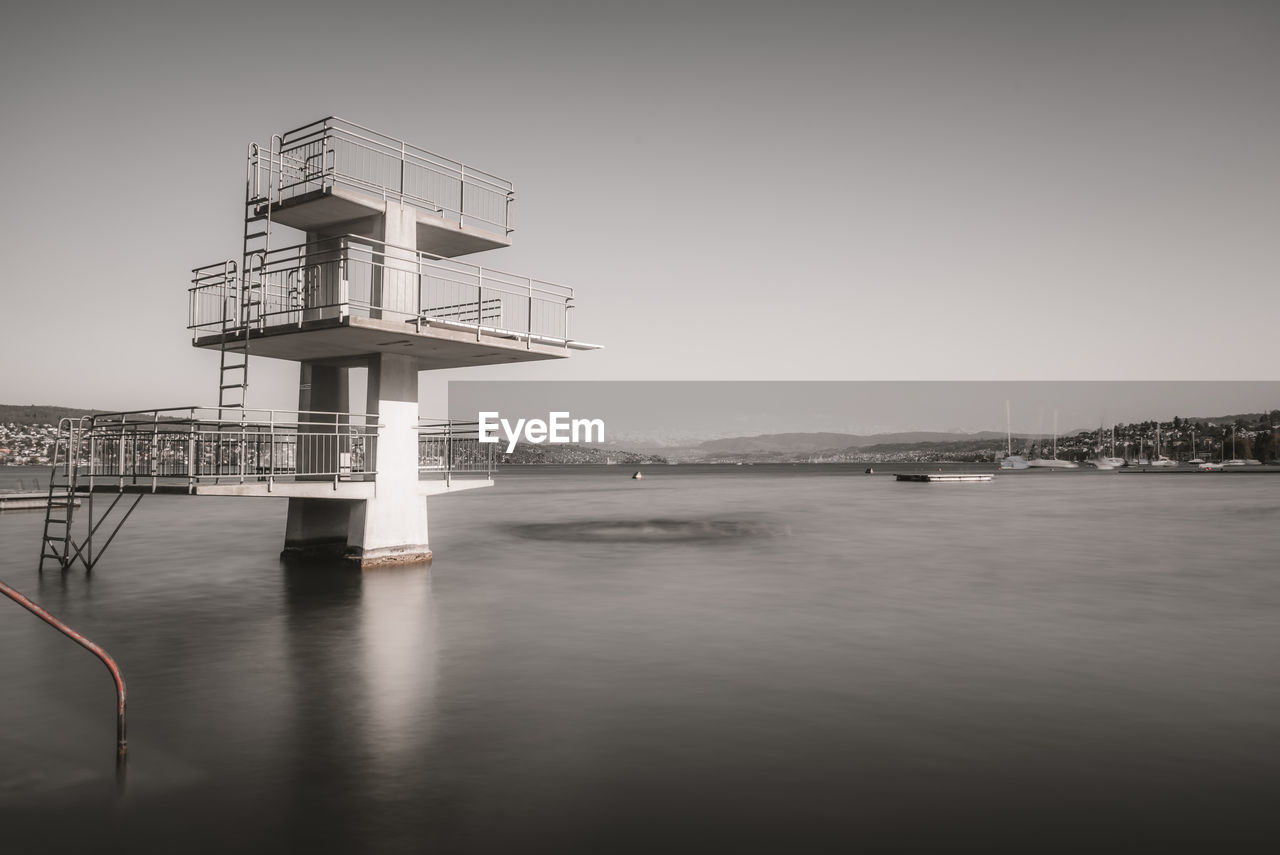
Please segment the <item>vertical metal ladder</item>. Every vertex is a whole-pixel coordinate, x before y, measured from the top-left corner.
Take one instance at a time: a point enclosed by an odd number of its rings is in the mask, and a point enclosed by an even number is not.
[[[277,136],[273,136],[271,149],[266,153],[267,162],[264,171],[260,146],[254,143],[249,146],[246,179],[245,212],[241,262],[238,266],[229,261],[226,277],[233,282],[235,306],[232,313],[224,306],[220,357],[219,410],[245,408],[249,381],[249,359],[250,341],[254,332],[261,330],[264,322],[265,272],[270,246],[275,169]],[[266,181],[261,180],[265,171]]]

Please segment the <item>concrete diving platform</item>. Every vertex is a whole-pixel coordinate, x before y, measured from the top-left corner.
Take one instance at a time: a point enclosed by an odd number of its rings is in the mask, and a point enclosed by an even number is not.
[[[349,234],[377,239],[382,237],[383,218],[388,207],[384,198],[344,186],[336,185],[314,190],[270,205],[271,221],[305,232],[317,234]],[[448,258],[511,246],[509,235],[445,219],[443,212],[436,213],[414,206],[412,210],[416,245],[420,250]],[[266,217],[268,205],[264,203],[254,210],[258,217]]]
[[[513,187],[511,181],[347,120],[331,116],[275,136],[270,147],[251,146],[248,176],[252,217],[317,235],[353,234],[393,242],[386,233],[387,215],[394,210],[395,230],[414,239],[415,248],[446,258],[510,246]]]
[[[358,368],[371,354],[384,353],[412,357],[418,370],[427,370],[482,365],[504,364],[566,358],[574,351],[598,349],[593,344],[557,341],[523,333],[446,320],[374,318],[348,315],[265,326],[251,333],[251,353],[255,356]],[[197,347],[218,351],[224,346],[222,333],[201,334],[198,330],[192,344]],[[226,334],[227,342],[236,343],[244,341],[245,332]]]
[[[254,256],[251,270],[241,271],[234,262],[215,263],[193,270],[188,323],[196,347],[215,349],[250,338],[252,355],[349,367],[364,357],[381,354],[410,357],[421,370],[563,358],[573,351],[598,348],[573,339],[570,326],[575,292],[567,286],[445,258],[414,249],[408,225],[400,220],[399,240],[380,241],[349,234],[265,251]]]

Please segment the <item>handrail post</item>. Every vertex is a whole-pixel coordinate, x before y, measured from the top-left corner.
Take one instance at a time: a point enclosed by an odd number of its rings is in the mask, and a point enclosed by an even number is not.
[[[195,493],[197,465],[197,436],[194,410],[188,411],[189,425],[188,450],[188,493]]]
[[[268,463],[268,492],[271,492],[274,484],[275,454],[275,437],[274,410],[269,410],[269,440]]]
[[[459,164],[460,187],[459,192],[459,229],[464,226],[465,215],[464,211],[465,201],[465,165]]]
[[[155,493],[158,485],[158,456],[159,452],[158,437],[158,430],[159,410],[154,412],[150,454],[150,473],[152,477],[152,492]]]

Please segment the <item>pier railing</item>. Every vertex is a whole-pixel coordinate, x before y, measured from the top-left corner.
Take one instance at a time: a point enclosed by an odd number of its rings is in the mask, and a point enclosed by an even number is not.
[[[493,477],[496,460],[496,444],[479,442],[479,423],[434,419],[422,419],[418,426],[418,463],[420,473],[441,473],[447,478],[456,474],[482,474],[489,478]]]
[[[184,484],[192,491],[200,483],[369,480],[376,474],[377,416],[342,413],[188,407],[96,415],[85,420],[84,428],[76,433],[76,447],[67,456],[67,467],[74,466],[79,485],[116,482],[120,488]]]
[[[243,326],[241,289],[251,289],[256,307],[252,321],[255,331],[274,330],[352,316],[404,321],[418,329],[433,326],[511,337],[529,342],[569,347],[573,288],[397,247],[362,237],[344,236],[272,250],[254,257],[249,270],[239,271],[234,263],[221,262],[195,269],[190,290],[189,327],[197,338]]]
[[[329,117],[273,137],[271,147],[250,146],[248,176],[250,198],[279,204],[315,191],[323,191],[340,184],[378,197],[405,202],[433,213],[448,221],[506,236],[513,230],[510,210],[514,195],[509,181],[337,117]]]
[[[83,426],[71,434],[73,445],[61,463],[81,488],[102,485],[148,489],[186,487],[192,493],[197,485],[246,483],[370,481],[376,474],[378,435],[383,428],[376,415],[326,412],[187,407],[101,414],[81,420]],[[478,423],[443,420],[422,420],[418,426],[419,472],[451,477],[456,474],[493,475],[496,445],[478,442]]]

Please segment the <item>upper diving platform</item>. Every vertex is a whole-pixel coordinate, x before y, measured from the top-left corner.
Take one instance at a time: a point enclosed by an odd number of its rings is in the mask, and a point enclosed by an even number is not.
[[[337,117],[329,117],[273,137],[269,149],[251,144],[247,170],[249,215],[319,236],[349,234],[377,239],[388,200],[410,205],[416,213],[417,249],[445,258],[509,246],[512,229],[511,206],[515,194],[509,181]]]

